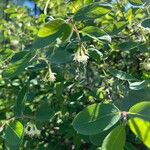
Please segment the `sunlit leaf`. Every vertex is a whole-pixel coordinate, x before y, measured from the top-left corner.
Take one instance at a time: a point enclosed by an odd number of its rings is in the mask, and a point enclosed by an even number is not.
[[[142,5],[143,3],[143,1],[141,0],[128,0],[131,4],[136,5]]]
[[[129,110],[129,115],[130,113],[132,117],[138,117],[144,120],[150,121],[150,102],[148,101],[145,101],[138,103],[132,106]]]
[[[130,128],[133,133],[142,140],[145,145],[149,148],[150,148],[150,141],[149,143],[150,139],[150,122],[144,120],[139,118],[132,118],[134,119],[130,119],[128,122]]]
[[[51,21],[40,29],[38,33],[38,37],[44,38],[45,37],[52,35],[56,33],[60,30],[60,28],[64,22],[64,20],[60,19],[55,19]]]
[[[150,1],[148,0],[128,0],[131,4],[136,5],[142,5],[146,3],[148,3],[146,4],[150,3]]]
[[[55,19],[51,21],[49,21],[51,22],[47,24],[39,30],[37,39],[35,41],[33,45],[33,47],[38,49],[41,48],[46,47],[44,46],[49,46],[53,43],[57,41],[58,38],[61,42],[65,42],[66,41],[71,37],[72,33],[72,26],[69,24],[67,22],[66,24],[64,20],[60,19]]]
[[[107,4],[101,4],[98,2],[94,3],[93,3],[78,10],[75,15],[74,18],[76,21],[80,21],[90,19],[95,19],[104,15],[108,13],[109,11],[110,13],[111,7],[111,6]]]
[[[13,121],[15,122],[10,122],[12,123],[8,124],[5,132],[5,139],[8,144],[8,145],[12,146],[16,146],[21,144],[24,134],[24,128],[22,124],[20,123],[22,122],[17,121]]]
[[[143,89],[147,87],[149,82],[148,83],[145,79],[144,81],[138,82],[129,82],[129,88],[132,90],[138,90]]]

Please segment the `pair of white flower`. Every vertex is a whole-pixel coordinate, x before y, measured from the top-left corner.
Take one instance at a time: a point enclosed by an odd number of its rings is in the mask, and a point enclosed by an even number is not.
[[[74,58],[72,59],[76,62],[86,64],[89,58],[88,52],[87,51],[83,45],[80,45],[82,46],[78,48],[77,52],[73,54]],[[56,79],[55,75],[57,74],[55,73],[53,73],[50,66],[49,65],[49,69],[48,72],[49,70],[47,77],[50,82],[54,82]]]
[[[35,136],[39,136],[40,134],[40,130],[38,130],[35,124],[29,123],[28,123],[25,129],[25,134],[26,134],[32,137]]]
[[[80,46],[82,47],[78,48],[77,52],[74,54],[74,58],[72,59],[76,62],[78,62],[81,63],[86,64],[89,58],[88,52],[87,51],[84,46]]]

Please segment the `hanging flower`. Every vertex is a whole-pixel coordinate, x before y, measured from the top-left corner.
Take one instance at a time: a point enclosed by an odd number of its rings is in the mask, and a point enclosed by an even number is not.
[[[51,69],[51,66],[49,64],[48,71],[47,80],[51,82],[54,82],[56,79],[55,75],[57,74],[55,73],[53,73]]]
[[[73,60],[80,63],[86,64],[89,58],[88,54],[86,50],[83,46],[81,46],[74,55],[74,56]]]
[[[49,74],[49,80],[50,82],[54,82],[56,79],[55,75],[57,74],[52,72]]]
[[[35,124],[29,123],[28,123],[25,129],[25,133],[28,135],[32,137],[35,136],[39,136],[40,134],[40,130],[38,130]]]

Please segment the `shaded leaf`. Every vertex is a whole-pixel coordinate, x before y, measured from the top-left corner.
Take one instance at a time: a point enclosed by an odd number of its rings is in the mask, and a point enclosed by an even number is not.
[[[74,118],[73,122],[73,126],[78,133],[85,135],[90,135],[97,134],[99,133],[107,130],[117,123],[120,118],[120,114],[121,116],[119,109],[115,106],[111,104],[94,104],[89,106],[82,111]]]
[[[125,21],[118,21],[120,22],[115,22],[117,23],[110,24],[104,28],[104,30],[107,34],[111,35],[115,35],[122,31],[127,25],[127,22]]]
[[[101,52],[98,50],[94,48],[89,48],[88,51],[91,58],[98,62],[100,62],[102,60],[103,56],[102,52]]]
[[[20,91],[17,98],[14,108],[14,110],[15,116],[20,117],[21,117],[24,110],[24,107],[25,97],[27,93],[27,89],[28,91],[27,86],[24,86]]]
[[[105,31],[100,29],[100,28],[92,26],[88,26],[84,28],[81,30],[81,32],[82,34],[88,36],[93,39],[98,40],[106,41],[111,42],[111,38]]]
[[[145,28],[149,28],[150,30],[150,18],[147,19],[146,18],[143,22],[142,20],[141,26],[143,26]]]
[[[103,142],[103,141],[108,134],[109,134],[112,129],[111,127],[110,129],[109,129],[106,131],[102,132],[98,134],[89,136],[90,142],[95,145],[97,146],[101,146]]]
[[[125,147],[125,149],[123,150],[137,150],[137,148],[132,144],[128,142],[126,142]]]
[[[109,72],[115,77],[121,80],[132,81],[136,81],[138,80],[129,74],[123,71],[115,69],[109,69]]]
[[[25,68],[29,65],[30,61],[33,57],[35,55],[35,51],[31,52],[30,52],[23,57],[23,58],[18,61],[15,61],[17,62],[11,64],[7,66],[8,67],[4,69],[2,75],[4,78],[12,78],[17,76],[23,72]]]
[[[54,112],[51,108],[49,104],[48,105],[47,101],[46,101],[42,103],[38,109],[35,115],[36,120],[43,122],[46,121],[50,121],[48,120],[52,119],[53,115],[54,117]]]
[[[51,56],[50,58],[49,56],[49,61],[52,63],[57,64],[61,64],[69,62],[72,60],[72,54],[66,51],[62,50],[56,50]]]
[[[124,42],[118,45],[118,49],[122,51],[133,50],[131,49],[137,48],[143,43],[132,41],[127,41],[125,42]]]

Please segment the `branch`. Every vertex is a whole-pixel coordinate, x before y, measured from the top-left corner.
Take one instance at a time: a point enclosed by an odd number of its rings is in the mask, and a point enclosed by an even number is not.
[[[44,14],[47,15],[47,10],[50,0],[47,0],[44,10]]]

